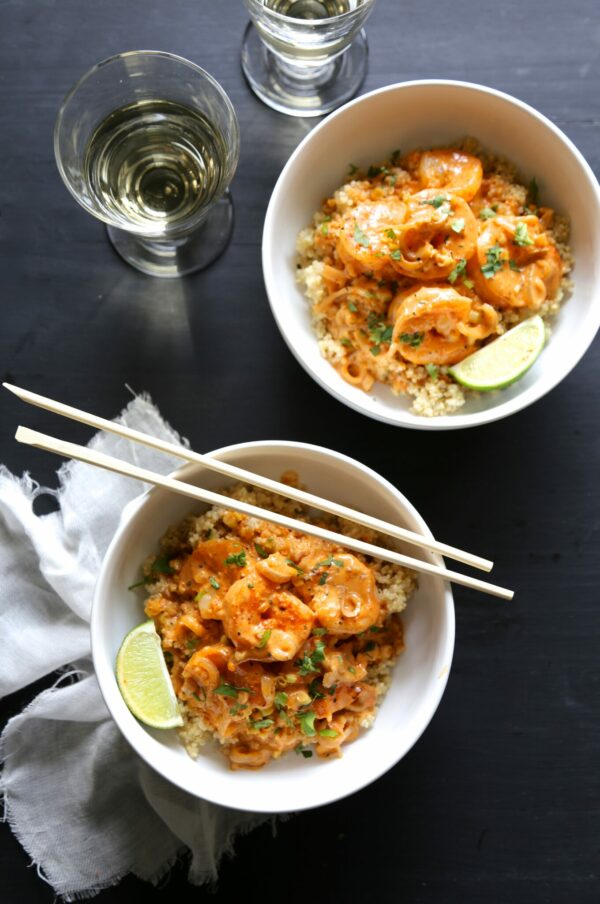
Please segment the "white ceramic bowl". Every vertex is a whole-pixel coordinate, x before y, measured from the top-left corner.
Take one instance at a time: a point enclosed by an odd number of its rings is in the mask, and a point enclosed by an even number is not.
[[[454,608],[450,588],[439,579],[421,575],[420,584],[403,617],[406,646],[394,669],[392,684],[373,726],[345,749],[343,758],[331,761],[287,755],[258,771],[230,771],[226,759],[210,744],[198,760],[192,761],[180,743],[176,731],[157,731],[144,727],[129,712],[119,692],[114,673],[115,656],[126,633],[144,619],[142,593],[126,590],[139,576],[140,566],[169,525],[176,523],[195,507],[193,501],[155,488],[128,505],[103,563],[93,603],[91,630],[94,665],[104,699],[118,727],[135,751],[165,778],[194,795],[227,806],[250,811],[281,812],[311,808],[351,794],[376,779],[402,758],[422,733],[435,712],[447,682],[454,646]],[[258,442],[227,447],[211,454],[252,471],[278,478],[285,469],[294,468],[311,490],[431,536],[426,524],[402,494],[381,477],[356,461],[323,448],[296,443]],[[223,485],[223,477],[191,464],[177,473],[182,479],[213,489]],[[421,554],[431,561],[439,561],[438,557]]]
[[[358,98],[328,117],[303,140],[287,162],[272,193],[266,217],[263,236],[263,272],[273,315],[289,348],[309,374],[334,397],[362,413],[388,423],[406,427],[435,430],[479,425],[507,416],[531,404],[557,385],[572,369],[587,350],[600,324],[600,189],[588,164],[567,137],[551,122],[529,106],[501,92],[473,84],[450,81],[414,81],[385,87]],[[575,290],[556,318],[548,345],[527,375],[508,389],[471,398],[456,414],[431,419],[410,413],[410,401],[379,384],[368,394],[348,384],[320,354],[311,325],[307,302],[295,281],[295,243],[298,232],[310,223],[321,202],[346,180],[350,163],[363,167],[388,157],[394,148],[408,149],[451,143],[466,135],[474,136],[486,147],[513,160],[526,181],[536,176],[543,202],[571,218]]]

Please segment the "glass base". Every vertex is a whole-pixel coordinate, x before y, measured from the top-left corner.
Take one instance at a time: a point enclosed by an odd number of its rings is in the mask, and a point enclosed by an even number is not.
[[[108,237],[116,252],[129,264],[147,275],[164,278],[177,278],[205,268],[215,261],[223,252],[227,246],[231,237],[234,221],[233,203],[228,190],[212,208],[206,221],[194,232],[180,239],[164,240],[155,240],[139,236],[124,230],[107,226]]]
[[[366,74],[368,55],[368,46],[365,31],[361,30],[352,43],[342,54],[323,66],[310,69],[287,65],[266,47],[251,21],[245,31],[242,47],[241,62],[243,72],[252,90],[267,105],[282,113],[302,117],[316,117],[328,113],[348,100],[358,91]]]

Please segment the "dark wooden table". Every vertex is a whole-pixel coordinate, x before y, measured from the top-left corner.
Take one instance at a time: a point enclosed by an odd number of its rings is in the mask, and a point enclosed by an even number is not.
[[[0,6],[1,157],[0,202],[0,369],[2,377],[112,418],[131,398],[124,384],[150,393],[166,417],[201,450],[250,439],[283,438],[316,442],[358,457],[400,486],[440,536],[495,558],[498,582],[518,590],[514,603],[504,604],[457,588],[457,651],[445,699],[425,735],[399,765],[373,785],[350,799],[282,822],[275,838],[266,827],[238,841],[236,858],[224,863],[216,895],[187,886],[182,868],[158,891],[130,879],[98,896],[104,902],[163,899],[232,901],[254,891],[273,901],[278,888],[289,902],[384,900],[422,903],[598,902],[600,723],[598,496],[600,361],[597,342],[562,385],[527,411],[482,429],[434,434],[400,430],[365,419],[337,403],[312,382],[286,350],[270,315],[261,276],[260,243],[263,218],[272,186],[291,151],[314,123],[278,115],[258,102],[245,85],[239,66],[239,47],[246,16],[241,0],[102,0],[13,0]],[[62,95],[91,64],[115,52],[140,48],[166,49],[197,61],[220,81],[237,107],[243,152],[235,180],[236,228],[229,250],[211,269],[182,282],[151,280],[126,267],[112,252],[101,225],[76,205],[59,180],[52,153],[52,126]],[[380,0],[368,24],[371,58],[364,90],[415,77],[447,77],[471,80],[502,89],[535,106],[563,129],[600,173],[600,21],[597,0],[505,0],[501,3]],[[0,393],[0,460],[17,473],[27,469],[40,481],[54,486],[56,460],[12,441],[17,421],[52,433],[56,420]],[[6,825],[0,827],[2,904],[51,902],[53,893],[39,878]],[[2,702],[3,720],[18,712],[38,686]],[[65,421],[61,434],[81,442],[85,433]]]

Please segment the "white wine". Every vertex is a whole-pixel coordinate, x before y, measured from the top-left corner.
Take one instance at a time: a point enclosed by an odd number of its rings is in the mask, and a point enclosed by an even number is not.
[[[133,103],[115,110],[98,125],[90,139],[85,156],[84,171],[88,188],[101,210],[113,220],[118,219],[124,228],[138,227],[158,235],[179,225],[184,231],[186,222],[193,220],[197,225],[197,213],[208,205],[222,186],[223,174],[227,153],[223,138],[206,117],[186,106],[167,100],[151,99]]]
[[[360,5],[360,0],[264,0],[264,5],[283,15],[300,19],[321,19],[336,16],[346,12]]]

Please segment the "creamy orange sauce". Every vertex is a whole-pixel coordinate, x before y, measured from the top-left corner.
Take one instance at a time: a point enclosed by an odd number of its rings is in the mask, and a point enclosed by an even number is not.
[[[289,750],[326,757],[340,754],[340,747],[358,736],[361,720],[375,711],[377,691],[368,669],[395,658],[403,648],[402,625],[396,616],[387,616],[379,601],[372,567],[343,548],[228,511],[221,516],[229,527],[229,537],[201,540],[189,554],[169,559],[170,574],[159,592],[147,600],[145,613],[153,619],[162,642],[175,692],[190,713],[198,715],[220,743],[233,768],[258,768]]]
[[[433,366],[444,366],[458,363],[505,330],[501,317],[506,310],[532,314],[557,295],[566,268],[552,236],[553,210],[542,207],[519,186],[495,172],[486,174],[481,158],[455,147],[412,152],[379,167],[343,187],[348,200],[341,207],[336,196],[326,200],[322,208],[326,218],[315,231],[314,246],[317,259],[323,263],[324,295],[313,308],[330,335],[343,346],[331,360],[344,379],[368,392],[376,380],[390,383],[395,391],[404,391],[402,364]]]

